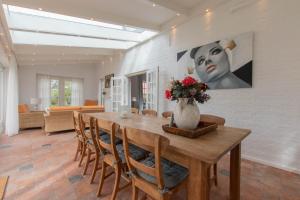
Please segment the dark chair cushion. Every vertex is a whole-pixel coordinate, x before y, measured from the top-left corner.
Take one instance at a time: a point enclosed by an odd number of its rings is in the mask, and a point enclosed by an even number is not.
[[[100,139],[104,142],[108,144],[111,144],[111,139],[109,134],[108,133],[104,133],[100,135]],[[122,140],[116,137],[115,142],[116,145],[119,144],[123,143],[122,142]]]
[[[146,156],[147,158],[148,152],[143,149],[136,146],[132,144],[128,144],[130,145],[128,146],[131,157],[136,160],[140,160],[145,158]],[[116,147],[117,150],[120,158],[122,161],[122,163],[126,163],[125,155],[124,151],[123,144],[118,144]]]
[[[168,190],[173,188],[182,182],[188,175],[189,174],[188,169],[182,166],[163,158],[161,159],[162,171],[163,179],[165,186]],[[156,184],[157,184],[156,179],[156,178],[143,172],[139,170],[137,170],[137,174],[142,178],[151,183]],[[155,165],[155,159],[152,155],[141,161],[139,161],[147,166],[152,167],[156,166]]]

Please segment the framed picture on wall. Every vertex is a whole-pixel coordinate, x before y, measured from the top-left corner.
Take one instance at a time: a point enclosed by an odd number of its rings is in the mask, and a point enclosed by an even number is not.
[[[110,75],[106,75],[105,78],[105,88],[110,88],[111,87],[110,82],[111,78],[114,77],[114,74],[108,74]]]
[[[195,77],[200,78],[201,81],[208,84],[209,89],[227,89],[248,88],[252,87],[253,43],[253,32],[248,32],[236,36],[223,39],[209,43],[193,47],[177,53],[177,63],[183,70],[183,74],[187,67],[189,74],[194,74]]]

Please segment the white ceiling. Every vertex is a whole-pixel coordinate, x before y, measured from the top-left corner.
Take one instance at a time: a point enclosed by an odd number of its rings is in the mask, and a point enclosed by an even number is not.
[[[208,0],[62,0],[58,1],[50,0],[3,0],[3,3],[27,8],[36,9],[42,8],[44,11],[89,19],[93,18],[94,20],[99,21],[142,28],[159,31],[163,25],[171,21],[184,15],[188,15],[190,10]],[[22,45],[15,45],[15,52],[17,56],[18,64],[23,65],[39,64],[64,63],[99,63],[104,56],[111,55],[113,51],[112,49],[83,48],[50,46]],[[180,16],[176,15],[180,12]]]

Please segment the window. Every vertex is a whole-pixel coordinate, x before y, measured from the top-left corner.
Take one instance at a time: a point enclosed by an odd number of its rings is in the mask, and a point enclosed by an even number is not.
[[[43,110],[48,107],[51,106],[61,106],[82,105],[83,99],[83,81],[82,79],[74,78],[69,78],[52,76],[44,75],[38,75],[38,96],[41,100],[42,101],[41,105],[41,109]]]
[[[3,7],[10,31],[13,43],[18,44],[44,45],[65,46],[81,47],[119,49],[128,49],[158,34],[158,32],[141,28],[108,23],[80,18],[32,9],[3,4]],[[73,33],[75,29],[77,33]]]

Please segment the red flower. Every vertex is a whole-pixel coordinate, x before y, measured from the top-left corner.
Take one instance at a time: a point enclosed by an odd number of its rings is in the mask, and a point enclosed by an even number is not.
[[[187,77],[183,80],[182,79],[182,84],[185,86],[190,86],[196,84],[194,83],[198,83],[197,82],[193,77],[189,76]]]
[[[171,97],[172,95],[170,90],[166,90],[165,92],[165,96],[167,99],[171,99]]]

